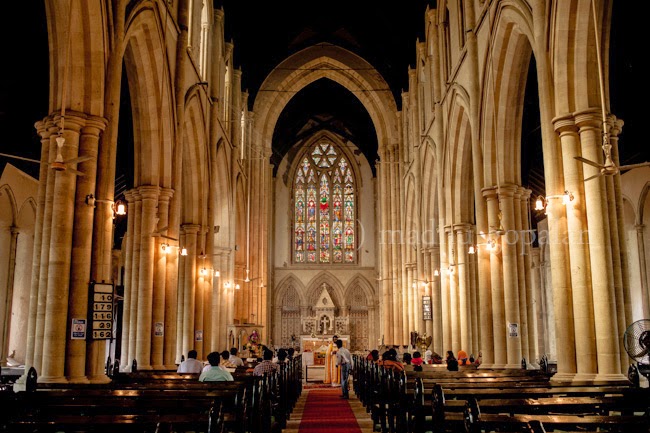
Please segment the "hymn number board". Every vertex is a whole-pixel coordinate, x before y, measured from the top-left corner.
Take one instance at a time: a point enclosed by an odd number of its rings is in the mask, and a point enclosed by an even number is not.
[[[92,317],[91,326],[93,339],[108,339],[112,338],[113,306],[113,284],[94,283],[91,287],[91,305]]]

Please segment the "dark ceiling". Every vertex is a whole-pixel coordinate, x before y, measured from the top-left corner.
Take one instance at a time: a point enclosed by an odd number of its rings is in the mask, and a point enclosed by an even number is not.
[[[235,41],[235,64],[243,69],[242,86],[250,92],[249,104],[253,104],[257,89],[273,68],[288,56],[305,47],[318,42],[336,43],[355,52],[370,62],[384,77],[391,88],[399,107],[401,101],[400,92],[408,86],[407,67],[415,61],[415,40],[422,39],[425,25],[424,14],[427,4],[434,5],[435,1],[415,0],[389,4],[390,8],[378,7],[376,1],[358,0],[314,2],[296,1],[270,2],[248,2],[240,0],[216,0],[214,5],[225,9],[226,37]],[[3,55],[6,61],[0,73],[0,151],[40,159],[40,142],[33,125],[47,114],[49,77],[47,33],[44,1],[30,2],[7,2],[3,8],[4,17],[29,17],[29,19],[8,19],[0,29]],[[304,89],[293,98],[281,116],[275,133],[273,147],[275,164],[305,133],[305,128],[333,128],[360,147],[372,166],[376,157],[376,135],[367,113],[353,95],[332,82],[321,80]],[[642,14],[637,13],[632,2],[614,2],[613,24],[611,30],[610,83],[612,112],[626,121],[619,145],[622,163],[639,162],[650,159],[650,147],[645,146],[641,133],[644,111],[637,108],[639,95],[647,94],[647,85],[639,65],[643,57],[638,54],[638,38],[634,32],[640,27]],[[522,180],[524,184],[544,188],[540,154],[539,117],[533,82],[528,84],[522,136]],[[13,164],[37,178],[38,164],[10,160]],[[0,172],[8,159],[0,157]]]

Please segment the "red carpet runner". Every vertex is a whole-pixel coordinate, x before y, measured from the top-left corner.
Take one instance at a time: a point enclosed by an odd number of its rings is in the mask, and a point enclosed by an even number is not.
[[[347,400],[339,398],[341,392],[340,388],[327,390],[315,389],[310,391],[307,398],[299,429],[299,433],[362,433],[355,416]]]

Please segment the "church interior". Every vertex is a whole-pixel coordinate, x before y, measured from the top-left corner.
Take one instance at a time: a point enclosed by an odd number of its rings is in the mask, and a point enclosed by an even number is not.
[[[0,266],[0,366],[23,369],[13,388],[24,390],[32,367],[39,386],[106,385],[114,372],[172,372],[195,349],[198,360],[232,347],[251,357],[262,357],[262,348],[293,348],[317,365],[334,334],[360,360],[374,349],[413,352],[421,341],[436,354],[463,352],[482,359],[477,371],[553,370],[547,381],[554,386],[616,386],[630,383],[630,368],[650,372],[650,310],[645,209],[650,207],[650,152],[644,144],[637,98],[643,86],[634,30],[641,19],[632,4],[607,0],[424,0],[380,7],[374,2],[344,2],[261,4],[231,0],[46,0],[36,5],[11,5],[11,13],[24,18],[3,29],[6,58],[30,57],[3,69],[0,83]]]

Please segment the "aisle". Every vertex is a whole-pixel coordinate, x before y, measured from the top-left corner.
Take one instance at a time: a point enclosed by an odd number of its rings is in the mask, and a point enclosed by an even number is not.
[[[341,388],[329,389],[316,388],[304,390],[294,409],[283,433],[372,433],[372,421],[361,403],[351,391],[349,400],[339,398]]]

